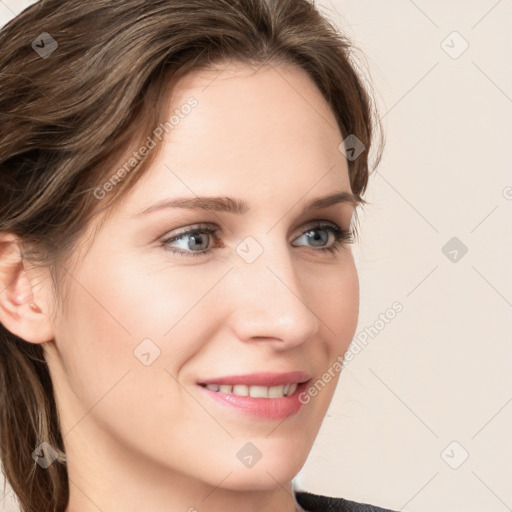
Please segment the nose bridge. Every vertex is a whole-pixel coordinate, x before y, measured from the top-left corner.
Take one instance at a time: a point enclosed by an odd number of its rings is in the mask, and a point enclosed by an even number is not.
[[[314,335],[318,328],[318,319],[308,302],[307,294],[293,265],[292,256],[287,244],[274,232],[260,237],[258,241],[249,237],[236,249],[241,259],[236,263],[235,273],[237,302],[235,306],[233,326],[239,339],[248,341],[254,338],[272,338],[288,345],[298,344]],[[252,257],[258,256],[252,261],[247,255],[252,252]]]

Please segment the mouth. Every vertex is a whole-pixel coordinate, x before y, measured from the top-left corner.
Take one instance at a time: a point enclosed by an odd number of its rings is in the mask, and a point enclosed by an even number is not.
[[[233,407],[241,412],[270,419],[276,419],[292,415],[298,412],[303,405],[298,399],[299,393],[306,388],[308,383],[312,378],[307,372],[297,371],[298,372],[277,373],[265,372],[234,376],[220,377],[204,380],[196,383],[212,398],[219,403]]]
[[[286,396],[290,396],[297,390],[299,383],[289,383],[284,385],[267,387],[268,386],[255,386],[237,385],[201,384],[199,385],[215,392],[227,394],[234,394],[238,396],[249,396],[255,398],[281,398]]]

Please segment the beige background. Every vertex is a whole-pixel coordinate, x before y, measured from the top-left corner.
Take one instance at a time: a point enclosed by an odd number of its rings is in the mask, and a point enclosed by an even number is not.
[[[368,341],[344,370],[339,387],[308,461],[296,480],[299,488],[411,512],[502,512],[512,509],[512,396],[511,347],[512,273],[511,269],[512,151],[512,68],[509,63],[512,45],[512,0],[478,0],[325,0],[315,2],[362,48],[375,87],[388,142],[382,164],[372,177],[367,198],[373,204],[360,213],[362,242],[354,248],[361,280],[361,313],[356,339],[367,332]],[[0,21],[2,25],[33,1],[0,0]],[[404,307],[384,328],[378,320],[398,300]],[[16,510],[10,489],[0,504],[1,510]],[[441,250],[455,236],[455,245]],[[469,249],[462,255],[461,242]]]

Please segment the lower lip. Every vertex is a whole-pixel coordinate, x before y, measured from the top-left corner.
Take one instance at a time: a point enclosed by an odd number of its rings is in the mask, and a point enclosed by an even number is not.
[[[198,385],[201,390],[214,400],[221,404],[235,409],[244,414],[266,419],[283,419],[297,414],[301,409],[303,405],[298,398],[299,394],[306,388],[307,382],[298,385],[296,390],[292,395],[279,398],[258,398],[247,396],[241,396],[230,393],[223,393],[214,391],[202,386]]]

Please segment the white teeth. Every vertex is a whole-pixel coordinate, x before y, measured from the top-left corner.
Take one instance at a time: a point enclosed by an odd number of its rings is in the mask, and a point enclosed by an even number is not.
[[[250,386],[249,391],[251,397],[262,398],[268,398],[268,387],[262,386]]]
[[[228,394],[235,394],[239,396],[249,396],[257,398],[281,398],[285,396],[289,396],[295,392],[298,385],[297,383],[269,387],[263,386],[230,385],[208,384],[205,388],[215,391]]]
[[[292,395],[296,390],[298,386],[298,384],[296,383],[292,383],[294,384],[291,384],[289,389],[287,393],[288,396]]]
[[[268,387],[268,397],[271,398],[279,398],[284,396],[284,387],[285,386],[282,385],[278,386]]]
[[[233,388],[232,393],[241,396],[249,396],[249,387],[245,385],[234,385]]]

